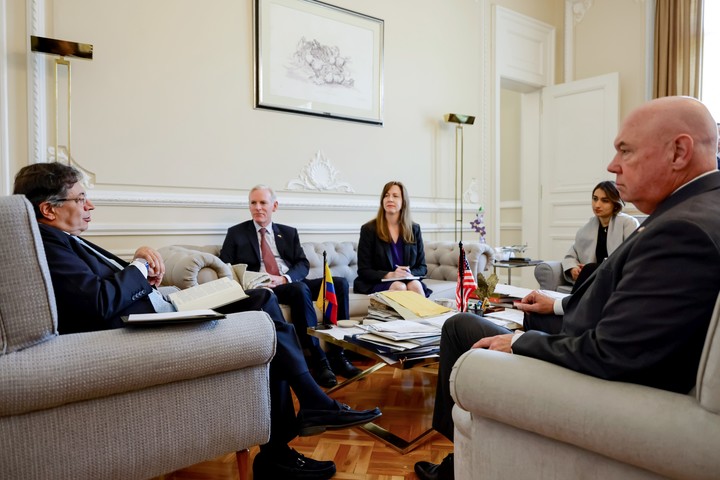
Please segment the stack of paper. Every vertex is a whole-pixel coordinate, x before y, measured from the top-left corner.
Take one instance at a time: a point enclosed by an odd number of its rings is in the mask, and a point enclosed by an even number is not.
[[[385,292],[380,292],[370,295],[371,301],[367,318],[386,321],[394,319],[403,319],[408,320],[434,317],[452,312],[452,310],[436,303],[415,292],[409,291],[387,291]]]
[[[411,321],[397,320],[382,323],[366,325],[359,325],[359,327],[378,336],[397,342],[408,341],[418,344],[432,344],[436,339],[439,344],[440,333],[440,329],[434,326]]]

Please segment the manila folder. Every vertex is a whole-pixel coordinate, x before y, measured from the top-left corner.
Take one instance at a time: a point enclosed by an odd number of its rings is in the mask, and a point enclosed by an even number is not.
[[[171,303],[180,311],[216,308],[249,297],[238,282],[227,277],[224,277],[219,279],[191,287],[187,289],[171,293],[169,296]]]

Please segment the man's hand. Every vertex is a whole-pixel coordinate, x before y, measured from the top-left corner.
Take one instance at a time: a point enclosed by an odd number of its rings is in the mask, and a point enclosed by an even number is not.
[[[514,334],[503,334],[490,337],[486,337],[481,339],[477,342],[473,344],[471,348],[485,348],[490,350],[503,351],[501,352],[511,353],[511,342]]]
[[[550,314],[554,313],[554,299],[535,290],[528,294],[520,302],[515,303],[515,307],[520,311],[545,314]]]
[[[135,260],[136,259],[140,258],[145,260],[148,264],[148,275],[147,279],[150,284],[154,286],[159,286],[165,273],[165,266],[161,255],[155,250],[146,246],[144,246],[137,249],[134,255]]]
[[[287,278],[284,276],[269,275],[271,281],[272,282],[268,285],[271,289],[279,285],[282,285],[287,283]]]

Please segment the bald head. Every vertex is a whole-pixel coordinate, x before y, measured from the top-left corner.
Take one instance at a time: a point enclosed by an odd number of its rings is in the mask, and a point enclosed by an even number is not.
[[[716,168],[717,127],[714,120],[705,106],[697,100],[689,97],[665,97],[648,102],[631,112],[623,122],[615,142],[616,153],[607,170],[616,174],[616,183],[624,201],[631,202],[641,211],[649,214],[676,189],[700,175]]]

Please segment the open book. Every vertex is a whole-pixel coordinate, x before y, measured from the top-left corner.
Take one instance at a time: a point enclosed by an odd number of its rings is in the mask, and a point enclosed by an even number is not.
[[[224,277],[213,281],[191,287],[187,289],[174,292],[169,295],[169,299],[178,311],[206,309],[216,308],[248,297],[241,286],[237,281]]]

